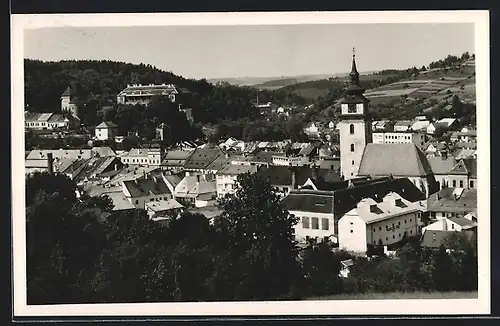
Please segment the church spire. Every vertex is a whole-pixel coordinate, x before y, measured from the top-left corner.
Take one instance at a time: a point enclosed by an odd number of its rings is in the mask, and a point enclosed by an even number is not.
[[[350,74],[350,81],[352,85],[360,86],[359,85],[359,74],[357,70],[355,58],[355,48],[353,45],[352,53],[353,51],[352,58],[352,65]]]

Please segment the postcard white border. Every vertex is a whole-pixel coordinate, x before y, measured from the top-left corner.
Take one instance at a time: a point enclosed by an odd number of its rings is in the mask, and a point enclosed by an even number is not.
[[[484,217],[490,216],[490,199],[489,92],[489,12],[485,10],[471,11],[441,11],[317,12],[272,13],[268,12],[236,13],[115,14],[20,15],[11,15],[12,83],[11,91],[12,101],[12,156],[13,252],[14,316],[23,317],[37,316],[50,317],[75,316],[140,316],[145,318],[149,316],[233,316],[244,315],[248,316],[311,315],[321,316],[330,315],[399,315],[403,314],[426,315],[490,314],[490,220]],[[226,25],[344,24],[364,24],[368,23],[473,23],[475,27],[476,84],[479,161],[478,178],[478,212],[481,217],[478,229],[478,256],[479,278],[478,299],[434,300],[375,300],[367,301],[357,300],[274,302],[183,303],[113,304],[45,305],[35,306],[26,304],[25,220],[24,177],[24,100],[23,35],[25,29],[70,26],[80,27],[117,26],[160,26],[171,25],[184,26],[203,25],[207,26]]]

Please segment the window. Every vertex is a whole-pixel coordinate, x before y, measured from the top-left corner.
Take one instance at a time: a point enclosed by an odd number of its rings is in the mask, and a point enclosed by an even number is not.
[[[401,233],[397,234],[399,235],[399,238],[401,238]]]
[[[410,234],[412,234],[412,230],[410,230]]]
[[[350,129],[350,134],[354,134],[354,124],[350,124],[349,131]]]
[[[354,150],[354,144],[351,144],[350,147],[350,151],[353,152],[354,152],[355,148]]]
[[[351,228],[350,233],[353,233],[353,230]]]
[[[405,225],[407,222],[407,220],[404,220]]]
[[[319,229],[319,219],[315,217],[312,217],[311,220],[311,225],[312,229]]]
[[[400,220],[398,223],[398,226],[402,225],[401,224]]]
[[[474,182],[475,181],[471,180],[469,182],[469,188],[474,188]]]
[[[354,165],[354,160],[352,160],[352,165]]]
[[[348,113],[356,113],[356,104],[350,103],[348,105]]]
[[[412,219],[409,220],[411,224],[412,220]]]
[[[454,226],[453,222],[451,225],[452,230],[453,229],[455,229]]]
[[[392,238],[395,239],[395,235],[392,235]]]
[[[453,188],[456,188],[456,180],[453,180],[452,183]]]
[[[373,228],[372,231],[375,232],[376,232],[376,228]]]
[[[329,230],[329,220],[327,218],[323,218],[322,221],[322,230]]]
[[[350,225],[353,225],[353,222],[351,220]]]
[[[388,241],[388,237],[386,237],[386,241]]]
[[[302,217],[302,227],[306,229],[309,229],[310,228],[309,221],[309,217],[304,217],[306,216]]]
[[[136,199],[135,204],[138,204],[140,202],[137,200]]]
[[[463,188],[463,180],[460,180],[459,183],[459,187],[462,188]]]
[[[381,225],[379,228],[379,231],[383,230],[382,229]]]

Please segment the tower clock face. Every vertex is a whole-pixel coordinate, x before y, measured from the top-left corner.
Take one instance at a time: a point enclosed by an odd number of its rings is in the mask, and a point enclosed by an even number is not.
[[[356,104],[351,103],[349,104],[348,105],[348,113],[356,113],[357,109],[356,111]]]

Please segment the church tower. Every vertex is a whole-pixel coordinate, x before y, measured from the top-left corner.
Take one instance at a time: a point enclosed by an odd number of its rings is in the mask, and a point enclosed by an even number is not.
[[[347,180],[357,177],[358,172],[363,153],[365,148],[368,143],[372,143],[372,126],[368,106],[369,100],[363,96],[365,89],[360,86],[359,79],[359,75],[356,65],[354,48],[353,47],[352,67],[349,76],[349,83],[345,91],[345,95],[340,101],[341,110],[340,115],[339,129],[340,135],[340,152],[341,174]]]

